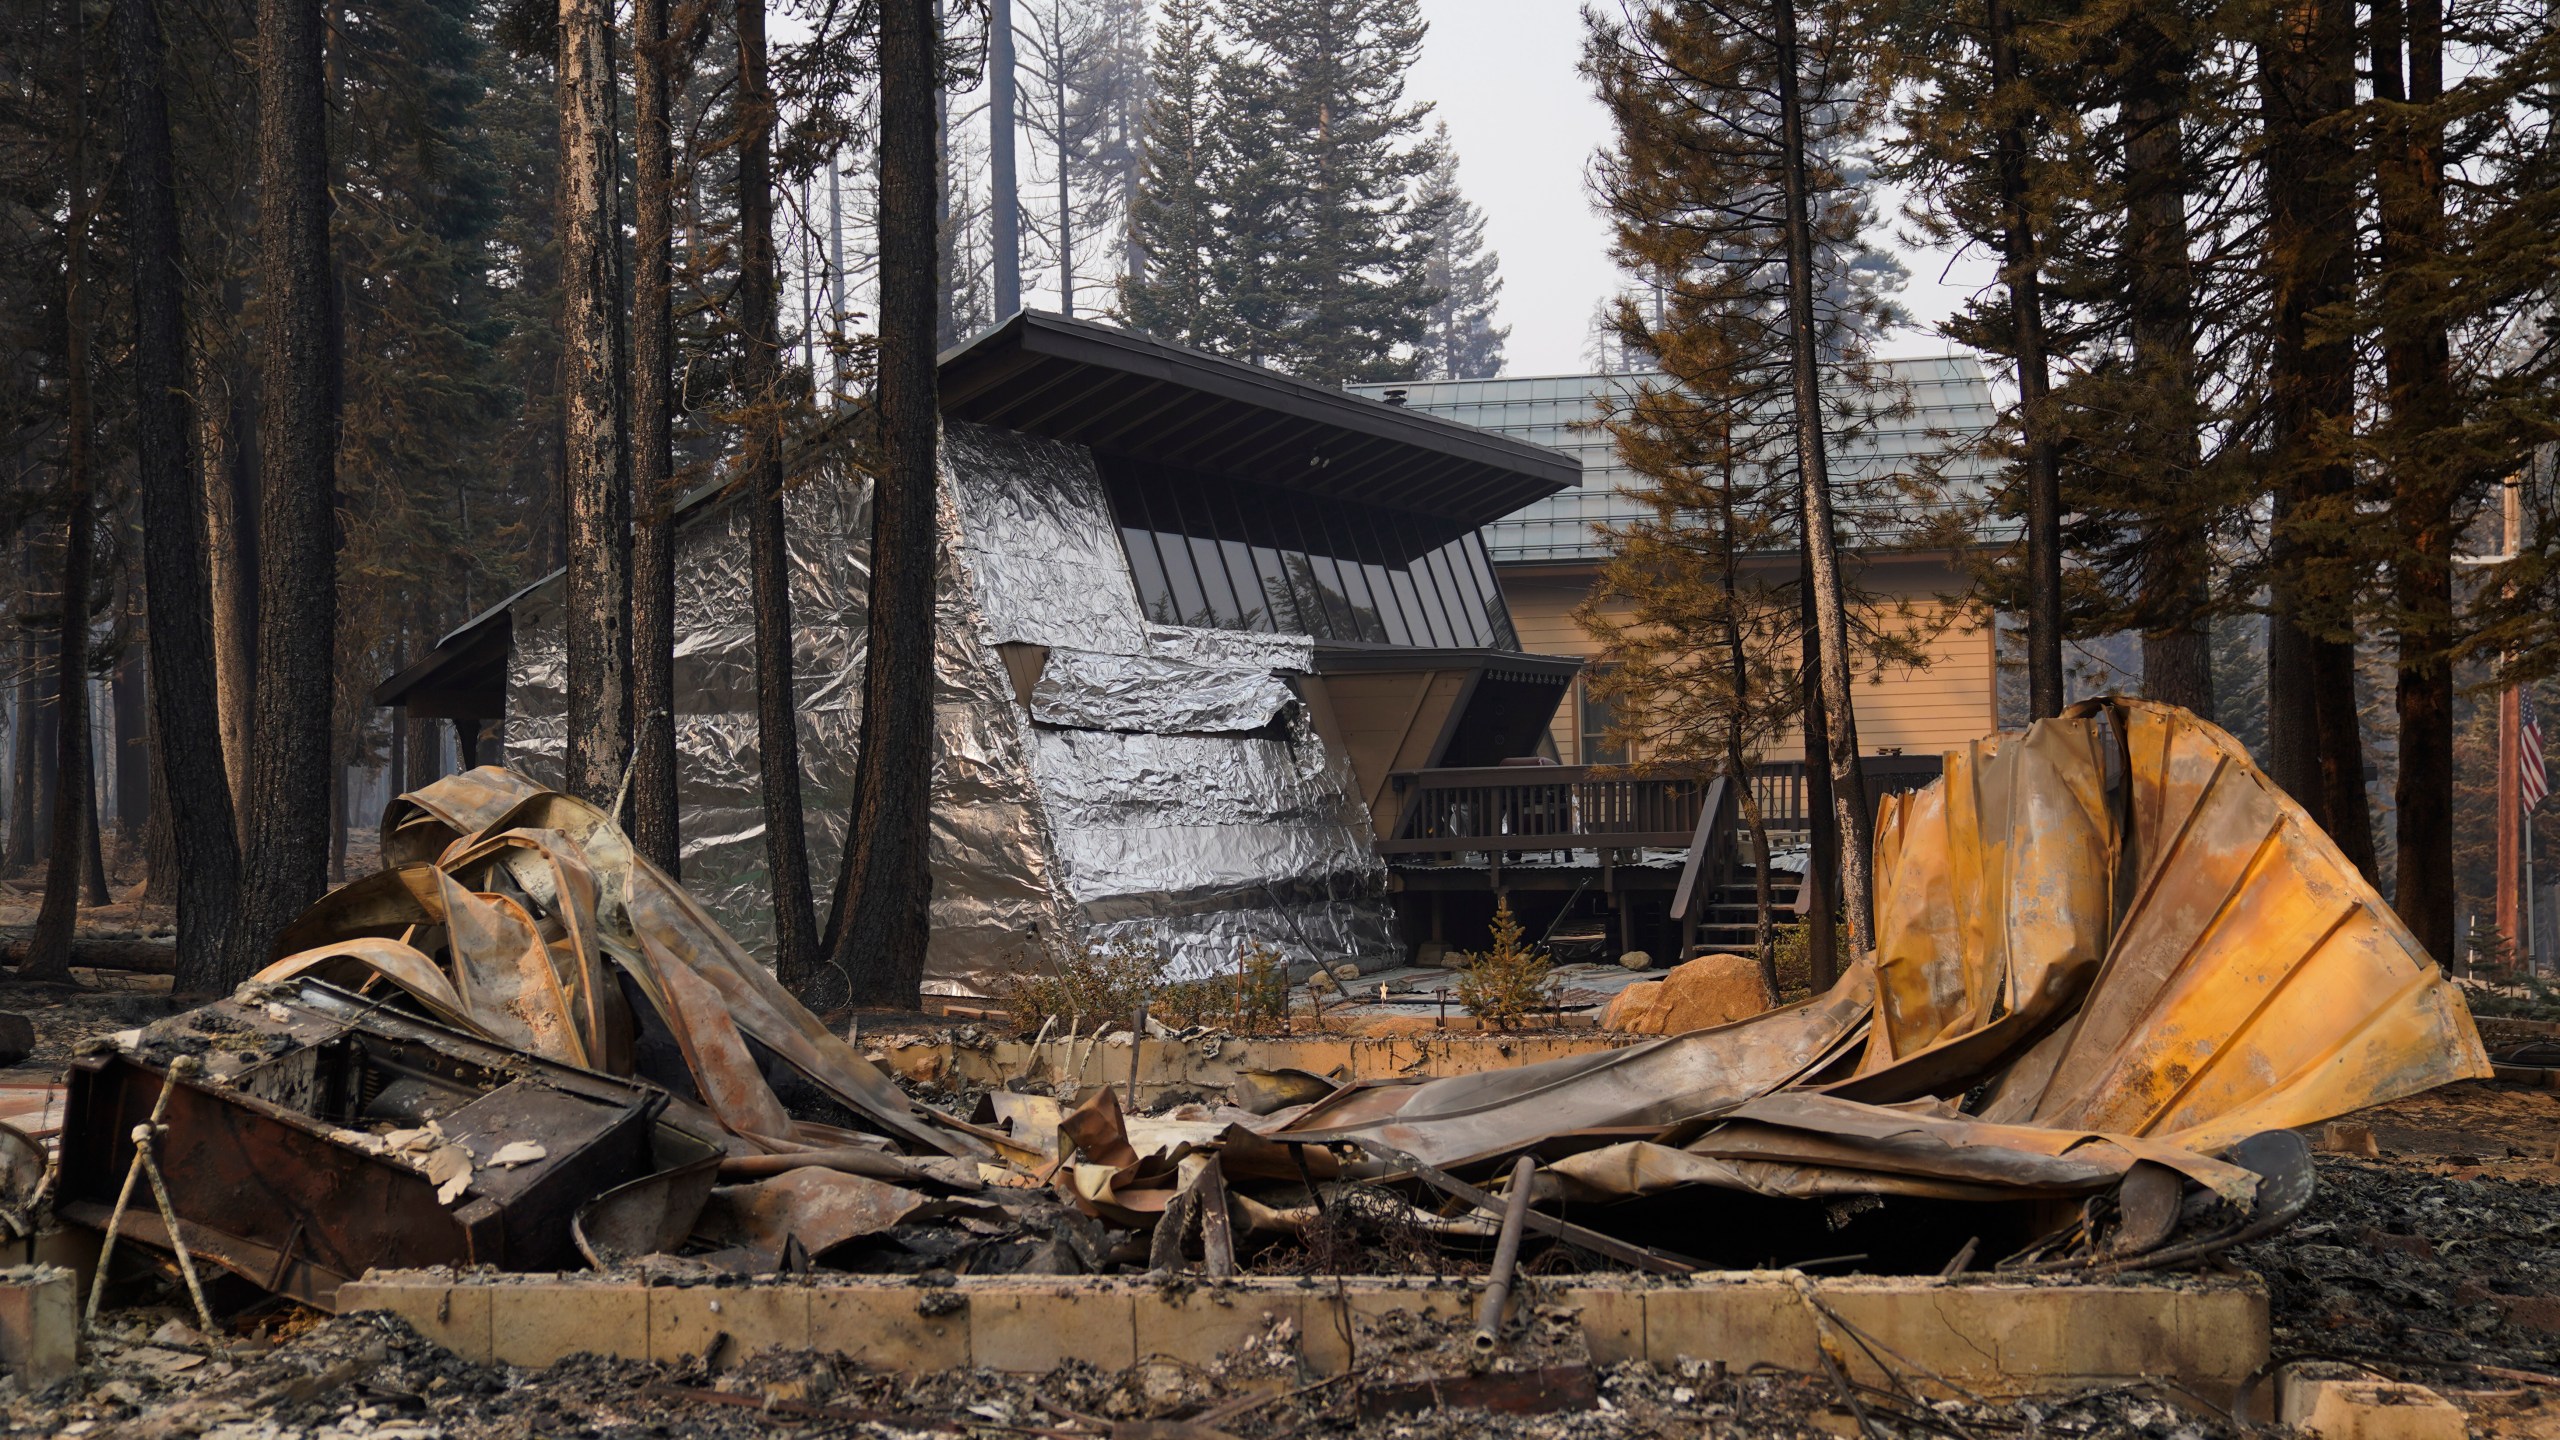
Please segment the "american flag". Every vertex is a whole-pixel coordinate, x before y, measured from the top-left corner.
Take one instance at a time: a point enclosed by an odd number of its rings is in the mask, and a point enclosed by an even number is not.
[[[2550,793],[2549,776],[2544,757],[2544,740],[2530,688],[2522,688],[2519,695],[2519,767],[2518,784],[2522,807],[2528,814]]]

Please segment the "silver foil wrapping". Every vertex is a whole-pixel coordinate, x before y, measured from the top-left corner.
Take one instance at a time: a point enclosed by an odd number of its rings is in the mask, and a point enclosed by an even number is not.
[[[927,990],[978,994],[1054,945],[1125,939],[1160,943],[1182,974],[1226,973],[1249,941],[1304,961],[1391,958],[1397,949],[1367,815],[1345,759],[1325,746],[1287,680],[1312,668],[1312,642],[1296,637],[1165,627],[1144,619],[1089,452],[1009,432],[955,423],[947,428],[935,712],[933,919]],[[727,503],[688,515],[678,547],[678,734],[685,885],[749,948],[769,955],[772,932],[756,740],[748,546],[742,509]],[[869,487],[861,478],[814,476],[786,495],[804,803],[822,913],[841,853],[857,750],[868,579]],[[516,604],[506,734],[508,762],[547,782],[559,775],[564,701],[557,581]],[[1026,708],[1001,657],[1006,644],[1046,647]]]
[[[1283,678],[1263,668],[1228,665],[1205,665],[1150,656],[1104,654],[1052,648],[1031,694],[1031,715],[1037,725],[1068,729],[1208,735],[1256,733],[1270,727],[1296,698]]]

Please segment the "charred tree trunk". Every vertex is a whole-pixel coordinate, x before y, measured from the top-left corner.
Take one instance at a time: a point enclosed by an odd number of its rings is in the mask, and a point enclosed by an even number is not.
[[[237,352],[204,356],[198,367],[200,396],[220,396],[221,404],[207,403],[199,417],[201,465],[198,506],[210,609],[208,656],[214,678],[217,734],[235,828],[233,850],[236,857],[245,846],[251,771],[249,737],[254,707],[257,560],[256,541],[256,377]],[[244,303],[237,280],[225,283],[225,310],[236,320]],[[237,351],[236,336],[226,346]]]
[[[2044,338],[2040,254],[2028,201],[2026,105],[2012,90],[2021,84],[2011,9],[2006,0],[1989,0],[1987,22],[1994,107],[2001,112],[1997,132],[1997,179],[2002,216],[2003,275],[2010,301],[2011,339],[2020,393],[2019,411],[2027,497],[2026,550],[2030,721],[2060,714],[2065,699],[2062,662],[2061,505],[2055,450],[2050,437],[2049,367]]]
[[[251,795],[241,917],[222,987],[228,989],[264,961],[274,938],[323,891],[328,855],[337,536],[334,505],[338,393],[327,180],[322,14],[316,0],[258,0],[261,41],[259,162],[261,278],[266,291],[260,418],[259,588]]]
[[[1729,722],[1725,728],[1725,761],[1752,844],[1755,861],[1755,952],[1771,997],[1780,993],[1774,942],[1773,884],[1770,872],[1768,833],[1752,782],[1752,768],[1748,750],[1754,737],[1745,734],[1752,680],[1739,585],[1741,559],[1736,544],[1735,475],[1731,421],[1724,426],[1718,560],[1721,595],[1722,641],[1727,651],[1732,694]],[[1692,917],[1700,904],[1712,904],[1714,897],[1691,894]],[[1682,964],[1690,958],[1684,945],[1677,959]]]
[[[94,210],[86,170],[85,29],[77,3],[66,4],[65,26],[71,98],[65,152],[69,197],[65,230],[64,294],[66,423],[63,498],[65,516],[54,674],[56,691],[55,803],[50,828],[46,888],[29,948],[18,973],[21,979],[68,980],[71,949],[96,820],[89,712],[89,608],[95,520],[91,458],[93,418],[89,355],[88,251]]]
[[[147,725],[144,718],[149,703],[143,676],[144,661],[139,645],[128,644],[118,659],[113,683],[114,755],[112,766],[115,812],[120,844],[138,851],[143,831],[149,820],[151,797]],[[138,623],[128,632],[138,637],[142,632]]]
[[[17,677],[12,696],[10,803],[5,861],[9,869],[18,870],[34,864],[39,835],[36,773],[38,768],[36,659],[37,649],[31,632],[22,631],[17,648]],[[24,562],[32,549],[21,540],[19,551],[22,577],[33,572]]]
[[[2125,82],[2125,249],[2132,364],[2151,400],[2138,440],[2151,480],[2176,494],[2145,548],[2139,605],[2143,626],[2143,693],[2210,718],[2214,709],[2214,664],[2207,620],[2212,559],[2195,485],[2203,481],[2202,406],[2196,400],[2196,277],[2186,224],[2186,115],[2191,107],[2191,55],[2144,12],[2130,19],[2130,71]]]
[[[2321,316],[2353,300],[2356,199],[2351,142],[2336,121],[2355,102],[2355,41],[2350,0],[2287,0],[2277,8],[2259,60],[2266,139],[2267,246],[2273,278],[2274,332],[2269,381],[2276,497],[2268,682],[2271,770],[2369,879],[2374,855],[2355,696],[2353,603],[2359,582],[2354,555],[2353,472],[2342,442],[2355,423],[2355,360],[2351,338]]]
[[[95,908],[112,902],[102,844],[102,806],[99,795],[94,724],[92,734],[90,782],[84,801],[88,816],[85,826],[84,862],[82,868],[85,904]]]
[[[627,827],[637,853],[673,877],[681,873],[674,718],[674,547],[672,456],[672,245],[673,179],[671,105],[676,57],[668,33],[668,0],[636,0],[634,12],[636,215],[632,349],[633,495],[631,672],[634,741]]]
[[[1844,593],[1827,460],[1813,286],[1814,255],[1806,129],[1798,75],[1798,28],[1794,0],[1779,0],[1775,14],[1782,157],[1788,317],[1791,348],[1792,394],[1802,487],[1801,520],[1820,653],[1818,675],[1832,803],[1839,829],[1842,899],[1854,953],[1872,947],[1871,816],[1867,806],[1854,711]]]
[[[562,440],[567,570],[564,615],[567,702],[565,784],[569,791],[604,809],[615,803],[631,744],[631,565],[629,454],[624,428],[618,169],[612,18],[610,0],[560,0],[557,68],[560,174],[557,223],[562,271]]]
[[[2452,573],[2461,477],[2439,458],[2436,440],[2456,422],[2448,335],[2441,317],[2440,286],[2424,273],[2444,244],[2443,129],[2423,112],[2443,95],[2443,6],[2437,0],[2376,0],[2372,6],[2374,91],[2387,110],[2375,151],[2382,268],[2382,351],[2394,466],[2392,506],[2398,548],[2394,560],[2399,751],[2394,800],[2397,845],[2394,907],[2431,955],[2447,966],[2455,961],[2457,895],[2453,860],[2455,599]]]
[[[2194,279],[2187,211],[2190,183],[2182,126],[2191,105],[2190,55],[2146,15],[2134,16],[2128,46],[2132,54],[2124,102],[2129,328],[2136,374],[2152,400],[2139,437],[2149,481],[2185,498],[2169,508],[2145,543],[2140,600],[2145,695],[2212,718],[2214,702],[2208,615],[2211,552],[2192,491],[2199,482],[2202,460],[2195,352]]]
[[[332,886],[344,884],[347,877],[348,834],[352,784],[351,763],[342,758],[332,764],[330,771],[330,823],[328,877]]]
[[[989,34],[988,67],[990,118],[990,153],[993,320],[999,324],[1020,309],[1020,212],[1016,173],[1017,73],[1010,0],[989,0]],[[889,63],[884,54],[882,62],[885,89]],[[889,226],[885,212],[879,221],[884,232]],[[885,49],[887,22],[884,14],[883,43]],[[939,34],[939,18],[934,20],[935,34]]]
[[[880,294],[879,401],[887,470],[875,489],[871,587],[862,731],[851,826],[828,928],[827,954],[864,1004],[912,1006],[919,996],[928,934],[934,611],[937,572],[938,420],[934,348],[935,64],[940,41],[932,0],[887,0],[882,9],[879,252]]]
[[[803,818],[783,490],[784,486],[782,359],[779,325],[779,281],[773,231],[771,132],[776,117],[767,72],[764,0],[739,0],[736,12],[740,120],[744,130],[739,150],[740,315],[745,331],[745,381],[749,401],[746,446],[754,601],[759,761],[775,924],[777,976],[817,1009],[833,998],[820,989],[818,940]]]

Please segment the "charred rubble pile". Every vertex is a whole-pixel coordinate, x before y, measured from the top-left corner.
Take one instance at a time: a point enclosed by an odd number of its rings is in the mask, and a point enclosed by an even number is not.
[[[339,1286],[373,1267],[611,1268],[662,1255],[696,1272],[1229,1273],[1476,1265],[1506,1228],[1539,1264],[1663,1272],[1787,1264],[1908,1273],[2093,1273],[2181,1266],[2266,1235],[2305,1209],[2315,1177],[2296,1128],[2489,1069],[2463,1001],[2336,847],[2217,729],[2173,708],[2113,699],[1950,753],[1941,783],[1886,802],[1878,820],[1875,949],[1826,995],[1719,1028],[1508,1071],[1387,1085],[1266,1076],[1229,1102],[1136,1116],[1109,1087],[1063,1096],[998,1091],[966,1117],[919,1104],[790,994],[592,806],[489,767],[397,800],[384,821],[384,870],[330,894],[280,937],[277,961],[230,999],[103,1040],[73,1063],[58,1175],[41,1184],[62,1217],[327,1310]]]

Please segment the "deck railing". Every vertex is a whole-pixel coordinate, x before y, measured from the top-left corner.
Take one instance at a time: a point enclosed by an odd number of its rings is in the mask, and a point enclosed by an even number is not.
[[[1390,781],[1400,803],[1395,833],[1375,845],[1382,856],[1541,852],[1569,850],[1695,849],[1713,777],[1702,771],[1653,771],[1620,766],[1508,766],[1394,772]],[[1767,828],[1781,833],[1809,828],[1807,774],[1802,761],[1767,761],[1753,768],[1752,787]],[[1884,794],[1921,788],[1938,777],[1942,762],[1933,756],[1871,756],[1863,762],[1871,800]],[[1738,823],[1738,805],[1719,818],[1721,831]]]
[[[1646,772],[1606,766],[1521,766],[1396,772],[1390,779],[1402,801],[1396,834],[1376,844],[1381,855],[1686,847],[1692,840],[1708,778],[1697,774]]]

